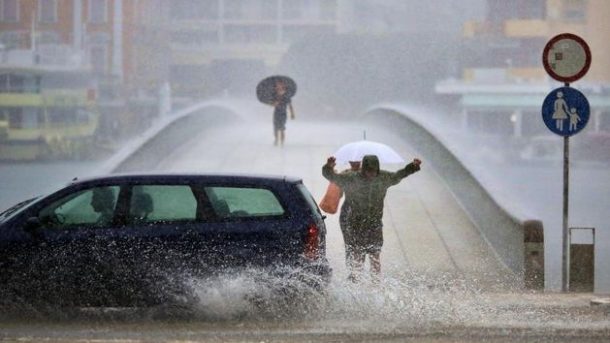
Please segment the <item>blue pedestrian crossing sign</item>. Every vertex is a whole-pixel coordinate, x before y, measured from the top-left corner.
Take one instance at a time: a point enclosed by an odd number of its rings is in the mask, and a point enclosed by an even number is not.
[[[545,124],[553,133],[566,137],[574,135],[583,129],[586,125],[590,116],[590,107],[587,98],[579,91],[570,87],[560,87],[550,92],[545,99],[542,106],[542,117]]]

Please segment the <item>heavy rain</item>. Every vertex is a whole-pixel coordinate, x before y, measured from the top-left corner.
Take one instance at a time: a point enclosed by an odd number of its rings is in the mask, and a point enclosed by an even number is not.
[[[0,0],[0,212],[0,328],[0,341],[216,342],[403,341],[426,342],[604,342],[610,337],[610,227],[606,218],[610,208],[610,69],[608,41],[610,6],[605,0],[432,0],[428,1],[370,0]],[[422,168],[388,189],[383,202],[383,240],[380,275],[374,274],[374,254],[368,253],[360,276],[354,278],[340,214],[317,209],[329,186],[321,167],[345,145],[356,142],[377,143],[391,148],[401,163],[380,157],[382,170],[396,172],[418,158]],[[305,190],[280,199],[273,209],[293,224],[280,233],[278,218],[263,210],[267,197],[248,205],[248,192],[226,197],[234,216],[246,205],[260,217],[226,218],[209,226],[222,231],[238,227],[262,231],[246,237],[269,240],[269,246],[208,236],[217,245],[195,242],[193,224],[182,217],[190,209],[203,219],[201,194],[214,206],[209,187],[222,196],[221,183],[190,187],[198,202],[183,203],[176,188],[140,180],[115,194],[117,203],[111,228],[93,221],[83,227],[94,206],[86,187],[103,176],[98,186],[112,188],[115,178],[184,175],[170,186],[178,187],[195,175],[235,175],[302,180]],[[291,261],[296,246],[307,258],[309,243],[290,239],[300,226],[323,237],[312,251],[333,270],[330,278],[305,272]],[[567,95],[566,119],[577,106],[580,117],[563,122],[554,107],[552,126],[545,124],[543,102],[561,86],[579,90],[591,105],[584,111]],[[590,49],[588,58],[571,56],[570,44],[563,53],[543,54],[550,41],[564,32],[581,37]],[[130,221],[132,196],[144,190],[153,196],[141,227]],[[588,66],[585,74],[563,81],[552,75],[565,59]],[[269,77],[288,77],[295,84],[283,83],[290,96],[282,100],[275,80],[266,101],[257,86]],[[138,293],[153,281],[162,300],[152,306]],[[311,223],[297,213],[305,207],[324,224]],[[121,261],[128,260],[147,267],[133,272]],[[273,118],[284,101],[285,124]],[[70,217],[82,196],[87,208]],[[44,222],[49,208],[59,211],[52,222]],[[167,232],[182,232],[178,242],[169,241]],[[350,167],[345,159],[334,167],[338,173]],[[143,239],[157,230],[152,244]],[[260,189],[275,190],[270,182]],[[308,204],[291,207],[296,200]]]

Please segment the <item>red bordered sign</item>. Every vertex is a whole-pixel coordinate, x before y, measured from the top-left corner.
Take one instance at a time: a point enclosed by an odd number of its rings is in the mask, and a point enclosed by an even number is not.
[[[543,51],[542,59],[545,70],[552,78],[559,81],[568,83],[573,82],[583,77],[588,71],[591,64],[591,52],[587,43],[579,36],[569,33],[563,33],[552,38],[546,45]]]

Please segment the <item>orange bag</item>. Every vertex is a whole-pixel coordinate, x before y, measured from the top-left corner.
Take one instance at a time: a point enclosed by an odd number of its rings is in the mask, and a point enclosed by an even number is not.
[[[325,212],[331,214],[335,214],[337,211],[339,203],[343,193],[340,187],[331,181],[328,186],[325,194],[321,200],[318,206]]]

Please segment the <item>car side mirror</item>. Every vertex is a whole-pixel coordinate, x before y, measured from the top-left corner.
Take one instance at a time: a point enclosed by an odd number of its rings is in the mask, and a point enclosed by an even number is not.
[[[42,225],[40,219],[37,217],[29,217],[26,221],[23,228],[24,230],[25,231],[31,234],[34,234]]]

